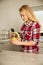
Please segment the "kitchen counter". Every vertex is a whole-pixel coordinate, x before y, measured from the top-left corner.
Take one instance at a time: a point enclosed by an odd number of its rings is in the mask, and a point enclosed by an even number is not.
[[[14,51],[7,51],[3,50],[1,51],[0,52],[0,65],[43,65],[43,54],[35,54],[22,52]]]

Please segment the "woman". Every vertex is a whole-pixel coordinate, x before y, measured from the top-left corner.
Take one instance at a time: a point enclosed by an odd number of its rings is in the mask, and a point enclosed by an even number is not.
[[[23,51],[26,52],[39,53],[39,47],[38,43],[39,45],[40,32],[40,25],[33,12],[29,6],[28,5],[24,5],[20,7],[22,8],[19,9],[19,11],[21,17],[24,22],[21,28],[21,31],[22,41],[14,40],[12,41],[11,39],[12,44],[21,45],[23,45]]]

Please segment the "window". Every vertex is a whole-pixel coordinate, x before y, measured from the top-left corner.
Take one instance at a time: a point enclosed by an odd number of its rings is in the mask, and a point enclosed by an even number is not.
[[[43,10],[39,11],[34,11],[35,14],[38,19],[40,24],[41,24],[41,32],[43,32]]]

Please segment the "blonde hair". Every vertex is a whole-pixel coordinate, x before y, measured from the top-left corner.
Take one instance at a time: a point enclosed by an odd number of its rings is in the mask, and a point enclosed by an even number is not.
[[[25,11],[28,17],[31,21],[38,22],[38,21],[35,16],[31,8],[27,5],[23,5],[22,7],[21,5],[21,9],[20,7],[19,12]]]

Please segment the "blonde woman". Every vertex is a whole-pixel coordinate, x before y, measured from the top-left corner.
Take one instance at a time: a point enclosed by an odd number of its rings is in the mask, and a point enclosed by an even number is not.
[[[22,8],[19,9],[19,11],[21,18],[24,22],[21,28],[21,31],[22,41],[14,40],[12,41],[11,39],[12,44],[13,44],[19,45],[24,46],[22,47],[24,52],[28,52],[32,53],[30,52],[35,53],[39,53],[39,44],[40,32],[40,25],[33,12],[29,6],[28,5],[24,5],[20,7]]]

